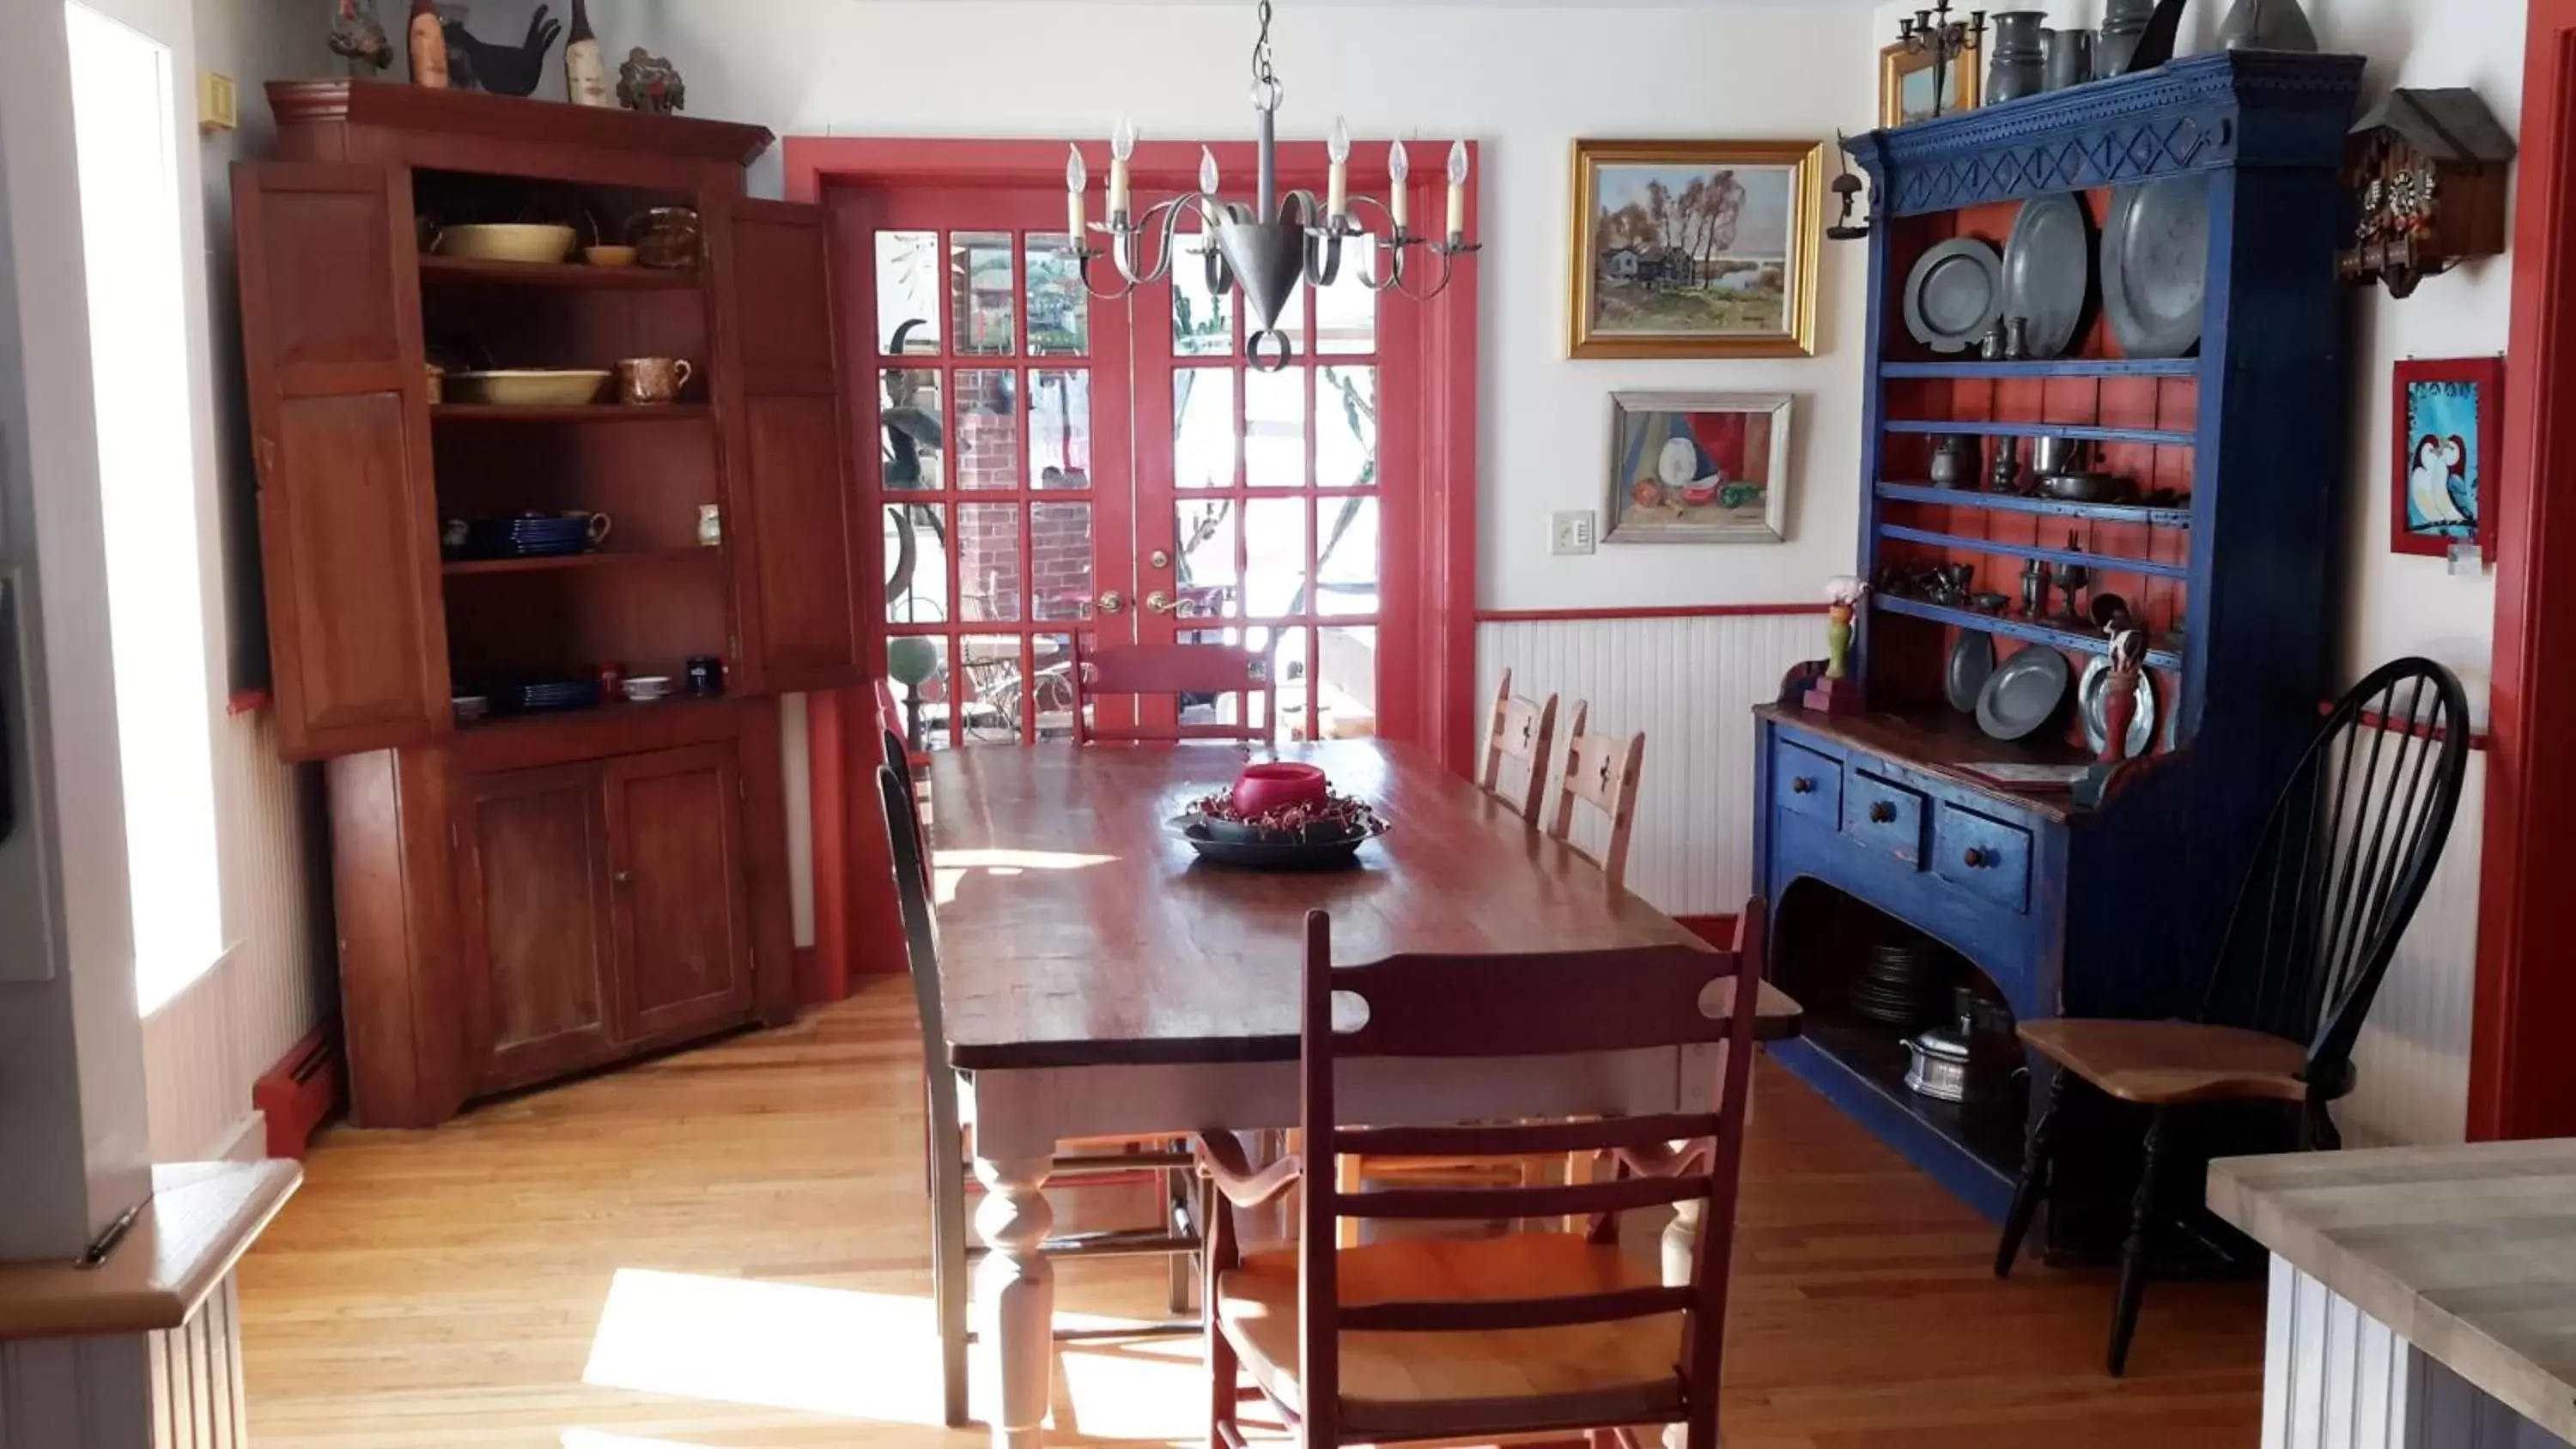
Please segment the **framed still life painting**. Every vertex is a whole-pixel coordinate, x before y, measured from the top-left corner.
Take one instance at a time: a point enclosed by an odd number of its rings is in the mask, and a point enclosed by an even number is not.
[[[1789,395],[1638,392],[1615,392],[1610,399],[1605,543],[1777,543],[1785,538],[1789,450],[1795,400]]]
[[[1919,51],[1901,41],[1880,50],[1880,93],[1878,123],[1883,130],[1978,107],[1981,99],[1979,53],[1956,57],[1936,70],[1936,57],[1928,48]]]
[[[2463,545],[2474,546],[2481,561],[2492,558],[2495,536],[2492,503],[2500,447],[2503,359],[2493,358],[2400,362],[2395,369],[2395,447],[2392,510],[2392,552],[2447,557]]]
[[[1576,357],[1697,358],[1808,356],[1814,352],[1825,147],[1808,141],[1577,141],[1573,149],[1569,355]]]

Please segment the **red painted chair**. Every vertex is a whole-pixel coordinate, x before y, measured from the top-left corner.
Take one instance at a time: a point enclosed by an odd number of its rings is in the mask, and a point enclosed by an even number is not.
[[[1235,1417],[1238,1371],[1247,1371],[1308,1447],[1589,1431],[1634,1445],[1631,1425],[1685,1423],[1689,1449],[1717,1449],[1718,1386],[1756,994],[1748,964],[1762,960],[1763,902],[1748,903],[1735,952],[1715,953],[1683,947],[1496,957],[1399,956],[1366,966],[1334,968],[1327,916],[1308,915],[1302,1033],[1303,1146],[1313,1163],[1348,1154],[1382,1158],[1611,1152],[1624,1169],[1616,1180],[1567,1185],[1342,1192],[1328,1172],[1302,1173],[1293,1157],[1254,1173],[1233,1137],[1202,1137],[1198,1157],[1209,1182],[1206,1314],[1213,1444],[1244,1449]],[[1335,1063],[1353,1058],[1542,1057],[1725,1042],[1715,1112],[1496,1126],[1342,1128],[1335,1113]],[[1619,1213],[1691,1201],[1703,1206],[1690,1282],[1675,1286],[1615,1244]],[[1470,1240],[1406,1238],[1353,1249],[1336,1245],[1340,1219],[1482,1220],[1585,1216],[1589,1233],[1532,1233]],[[1274,1201],[1302,1184],[1295,1250],[1242,1255],[1231,1214]],[[1337,993],[1366,1002],[1365,1025],[1337,1035],[1331,1022]],[[1710,1017],[1702,1001],[1721,979],[1741,986],[1724,1017]]]
[[[1076,690],[1074,718],[1077,743],[1168,743],[1204,739],[1261,742],[1271,738],[1276,702],[1265,656],[1254,651],[1218,644],[1141,645],[1088,651],[1080,635],[1075,637],[1071,668]],[[1233,722],[1102,728],[1097,722],[1097,703],[1102,697],[1172,695],[1176,722],[1186,695],[1236,696],[1240,700]],[[1257,724],[1253,706],[1257,698],[1262,704]]]

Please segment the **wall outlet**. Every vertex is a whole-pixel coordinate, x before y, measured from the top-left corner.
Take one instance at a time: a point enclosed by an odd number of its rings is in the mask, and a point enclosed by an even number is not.
[[[1596,551],[1596,514],[1591,510],[1557,512],[1552,517],[1551,550],[1554,555],[1590,555]]]

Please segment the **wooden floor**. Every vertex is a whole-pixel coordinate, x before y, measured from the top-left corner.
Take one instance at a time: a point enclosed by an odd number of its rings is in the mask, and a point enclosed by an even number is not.
[[[262,1449],[674,1449],[678,1446],[967,1446],[983,1434],[937,1428],[914,1030],[906,985],[891,979],[799,1023],[485,1109],[434,1133],[328,1132],[309,1161],[309,1182],[240,1270],[253,1440]],[[2253,1445],[2262,1350],[2259,1283],[2160,1286],[2150,1295],[2127,1380],[2100,1372],[2111,1290],[2107,1275],[2026,1268],[2009,1284],[1991,1279],[1992,1229],[1782,1072],[1760,1072],[1742,1208],[1723,1414],[1730,1449]],[[1204,1428],[1195,1342],[1066,1350],[1051,1442],[1196,1442]],[[1076,1263],[1060,1270],[1059,1312],[1112,1319],[1160,1312],[1159,1267]]]

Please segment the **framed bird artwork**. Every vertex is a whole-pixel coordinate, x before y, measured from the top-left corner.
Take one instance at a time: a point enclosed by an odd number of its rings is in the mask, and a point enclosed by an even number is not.
[[[2474,545],[2481,561],[2492,561],[2496,533],[2492,502],[2500,453],[2503,358],[2448,359],[2398,362],[2394,376],[2394,441],[2391,549],[2397,553],[2448,557],[2461,545]]]

